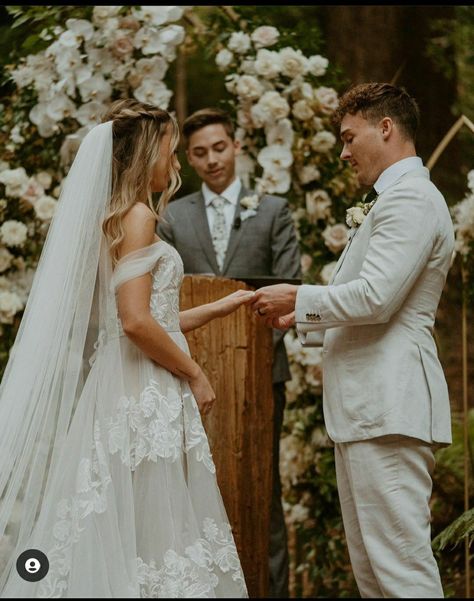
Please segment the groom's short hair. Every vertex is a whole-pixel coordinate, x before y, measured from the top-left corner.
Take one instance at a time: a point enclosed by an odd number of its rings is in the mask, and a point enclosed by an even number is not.
[[[405,137],[415,142],[420,119],[419,110],[416,100],[408,94],[404,88],[385,83],[362,83],[350,89],[340,97],[339,105],[331,118],[335,126],[339,127],[344,116],[348,113],[354,115],[360,111],[363,117],[370,122],[377,122],[386,117],[390,117],[399,127]]]
[[[227,112],[217,108],[204,108],[193,113],[185,119],[182,129],[186,148],[188,147],[190,137],[193,133],[206,126],[213,124],[222,124],[226,132],[231,139],[234,139],[234,125],[230,116]]]

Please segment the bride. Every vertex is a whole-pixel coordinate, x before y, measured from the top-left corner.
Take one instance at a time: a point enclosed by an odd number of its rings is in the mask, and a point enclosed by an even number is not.
[[[178,128],[170,113],[133,100],[121,100],[113,104],[104,123],[94,127],[84,139],[66,179],[42,254],[21,324],[0,388],[0,536],[6,553],[4,570],[0,576],[0,596],[7,598],[57,597],[247,597],[247,591],[232,533],[216,481],[215,468],[200,415],[209,411],[216,397],[203,371],[192,359],[183,333],[229,313],[250,300],[252,293],[240,291],[210,304],[179,312],[179,289],[184,270],[177,251],[155,236],[156,221],[180,183],[177,156]],[[28,549],[44,552],[50,565],[45,578],[24,580],[17,571],[17,558]],[[151,192],[161,192],[158,213],[152,205]]]

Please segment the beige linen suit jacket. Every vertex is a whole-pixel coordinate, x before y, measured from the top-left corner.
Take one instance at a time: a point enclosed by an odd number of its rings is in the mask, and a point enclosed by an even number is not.
[[[389,434],[400,434],[417,438],[430,443],[451,443],[450,406],[447,387],[433,336],[435,315],[451,262],[454,248],[454,236],[451,218],[444,198],[431,181],[427,168],[421,167],[408,172],[383,191],[359,228],[351,230],[349,241],[338,262],[332,281],[328,286],[304,285],[299,288],[296,303],[296,320],[298,334],[303,345],[319,345],[324,331],[323,358],[323,405],[327,431],[334,442],[351,442]]]

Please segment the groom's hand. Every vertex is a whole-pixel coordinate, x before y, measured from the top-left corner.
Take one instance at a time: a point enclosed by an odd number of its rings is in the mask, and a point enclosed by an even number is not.
[[[275,285],[263,287],[256,291],[251,304],[252,310],[264,319],[266,324],[272,326],[272,321],[278,318],[291,314],[295,310],[296,297],[298,286],[287,284],[278,284]]]
[[[295,325],[295,310],[293,312],[285,316],[265,320],[266,325],[273,328],[282,330],[286,330]]]

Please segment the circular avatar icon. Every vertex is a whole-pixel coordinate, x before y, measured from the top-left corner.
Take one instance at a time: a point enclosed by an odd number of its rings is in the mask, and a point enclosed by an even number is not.
[[[34,582],[42,580],[47,574],[49,570],[49,562],[47,556],[42,552],[36,549],[29,549],[20,554],[16,563],[16,569],[21,578],[27,581]]]

